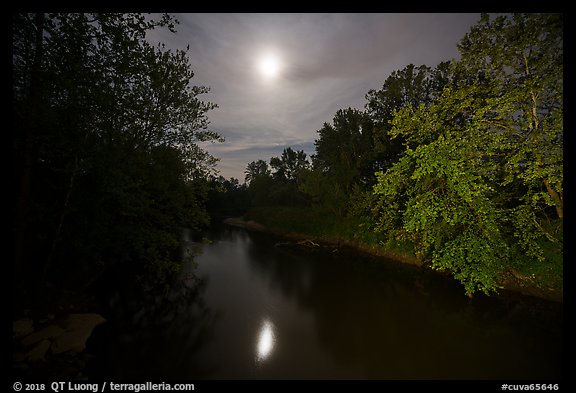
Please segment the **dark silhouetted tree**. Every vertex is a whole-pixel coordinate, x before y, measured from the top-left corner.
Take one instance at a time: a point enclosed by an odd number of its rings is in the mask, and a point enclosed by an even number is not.
[[[302,150],[296,151],[289,147],[284,149],[280,157],[272,157],[270,160],[270,166],[273,170],[272,175],[276,180],[294,183],[298,183],[298,176],[300,171],[309,167],[310,163],[307,159],[306,153]]]
[[[267,177],[271,175],[270,170],[266,161],[260,159],[256,161],[249,163],[245,171],[245,183],[249,184],[256,179],[260,177]]]
[[[221,140],[216,133],[208,130],[206,113],[215,106],[197,99],[209,89],[189,84],[193,76],[185,51],[167,51],[161,43],[154,47],[145,37],[153,28],[167,28],[174,32],[177,21],[166,14],[156,20],[140,14],[13,14],[13,91],[15,180],[20,184],[16,198],[18,209],[15,226],[15,238],[33,240],[35,252],[31,256],[15,251],[15,265],[21,265],[25,260],[35,261],[45,273],[52,273],[54,278],[69,268],[71,260],[89,270],[110,261],[138,261],[148,273],[157,274],[158,280],[177,268],[171,254],[176,247],[177,227],[183,225],[197,227],[207,220],[203,205],[206,194],[205,177],[214,171],[215,159],[199,146],[197,142]],[[26,250],[26,241],[20,240],[15,247]]]

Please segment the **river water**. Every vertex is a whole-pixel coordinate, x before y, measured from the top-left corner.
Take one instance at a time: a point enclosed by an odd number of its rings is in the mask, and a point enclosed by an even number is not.
[[[195,254],[194,263],[187,263],[183,277],[189,288],[149,302],[144,306],[126,306],[127,300],[116,300],[116,313],[108,323],[108,336],[99,356],[105,359],[99,372],[109,378],[240,379],[456,379],[557,380],[561,378],[563,365],[562,308],[560,304],[518,295],[478,296],[469,300],[460,285],[450,278],[417,268],[350,251],[325,248],[314,250],[278,245],[283,240],[270,235],[223,225],[207,235],[211,243],[198,245],[185,238],[184,243]]]

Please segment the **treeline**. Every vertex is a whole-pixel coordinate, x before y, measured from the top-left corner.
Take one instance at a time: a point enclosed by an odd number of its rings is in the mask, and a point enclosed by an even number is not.
[[[304,153],[287,148],[280,157],[252,162],[246,169],[246,179],[253,209],[249,214],[272,225],[282,226],[284,220],[294,223],[295,217],[333,227],[332,234],[342,233],[350,237],[411,253],[435,269],[449,272],[462,283],[468,295],[480,290],[487,293],[498,289],[505,276],[511,272],[528,280],[538,280],[546,286],[562,286],[563,214],[563,18],[557,14],[517,14],[492,18],[484,14],[458,44],[460,60],[441,63],[435,67],[409,65],[391,74],[379,90],[370,90],[366,96],[365,110],[342,109],[318,131],[314,154],[309,161]],[[320,230],[304,225],[311,232]]]
[[[198,99],[208,88],[191,85],[192,74],[185,51],[168,51],[163,44],[153,45],[145,38],[153,29],[162,28],[175,32],[176,20],[167,15],[154,19],[138,14],[12,14],[13,101],[13,168],[14,238],[13,259],[15,288],[35,287],[49,282],[58,286],[84,287],[110,266],[125,266],[131,275],[146,286],[164,283],[180,266],[179,240],[182,226],[199,231],[209,220],[205,205],[209,190],[209,176],[214,173],[215,159],[197,145],[199,141],[217,141],[222,139],[215,133],[207,130],[208,121],[205,114],[216,105]]]

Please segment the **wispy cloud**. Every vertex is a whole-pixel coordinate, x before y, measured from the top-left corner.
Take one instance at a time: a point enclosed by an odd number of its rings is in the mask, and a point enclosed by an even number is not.
[[[200,98],[217,104],[219,108],[209,112],[210,128],[220,132],[228,141],[224,144],[209,145],[210,151],[220,158],[219,168],[224,176],[243,179],[243,172],[248,163],[257,159],[269,159],[271,155],[279,155],[284,147],[299,144],[313,150],[313,143],[324,122],[330,122],[337,110],[349,107],[364,109],[367,90],[380,88],[390,73],[411,63],[434,66],[442,61],[458,57],[456,44],[479,18],[478,14],[176,14],[180,22],[177,35],[164,32],[153,33],[149,39],[165,42],[169,47],[185,49],[188,44],[191,67],[195,73],[193,83],[210,87],[212,91]],[[263,80],[256,70],[256,60],[264,51],[275,51],[283,63],[280,77],[272,82]]]

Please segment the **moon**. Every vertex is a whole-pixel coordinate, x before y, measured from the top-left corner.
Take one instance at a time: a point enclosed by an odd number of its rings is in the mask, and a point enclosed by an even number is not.
[[[277,55],[269,53],[262,56],[259,60],[257,64],[258,71],[259,71],[263,78],[267,80],[271,80],[277,78],[280,72],[281,68],[281,64],[280,60]]]

